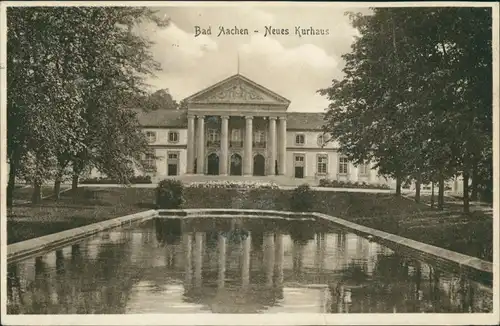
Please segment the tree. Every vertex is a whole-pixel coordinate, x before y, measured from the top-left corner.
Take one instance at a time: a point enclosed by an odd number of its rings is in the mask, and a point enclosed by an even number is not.
[[[123,108],[126,100],[147,95],[145,78],[161,68],[148,51],[152,43],[133,30],[144,21],[152,21],[164,27],[169,21],[155,17],[155,11],[142,7],[17,7],[8,9],[8,115],[8,157],[10,165],[8,192],[8,201],[10,205],[16,177],[28,155],[33,158],[36,168],[32,176],[36,191],[44,180],[54,176],[54,168],[57,164],[55,188],[57,194],[63,172],[70,163],[73,169],[73,185],[77,185],[79,173],[90,166],[96,166],[111,173],[124,174],[131,160],[137,161],[145,143],[144,138],[138,130],[135,116]]]
[[[78,177],[86,165],[91,165],[123,182],[127,182],[131,171],[131,164],[141,168],[141,157],[147,150],[147,143],[143,135],[140,131],[134,114],[126,108],[128,99],[147,96],[147,86],[144,78],[151,75],[156,71],[160,70],[160,66],[153,58],[149,50],[152,43],[131,31],[136,24],[145,20],[152,20],[163,27],[168,21],[158,20],[152,11],[146,8],[122,8],[117,12],[109,12],[100,7],[96,14],[106,27],[104,31],[97,31],[98,35],[109,34],[109,37],[103,37],[93,40],[92,50],[88,52],[89,72],[85,77],[87,85],[87,113],[86,119],[90,127],[87,140],[89,150],[82,151],[73,161],[73,187],[76,187]],[[94,61],[97,54],[100,54],[98,62]]]
[[[177,110],[179,107],[178,103],[174,100],[170,93],[168,89],[161,89],[156,91],[148,96],[146,106],[146,110]]]
[[[351,15],[353,26],[358,29],[361,35],[353,44],[351,53],[345,54],[344,78],[340,81],[334,80],[331,87],[318,91],[330,100],[325,127],[325,131],[330,133],[340,142],[340,150],[356,163],[369,159],[375,161],[381,173],[396,178],[398,194],[402,178],[414,179],[419,183],[424,179],[438,182],[440,186],[438,202],[441,209],[444,201],[444,181],[460,172],[467,176],[490,146],[491,129],[491,10],[480,8],[376,8],[371,15]],[[464,211],[468,210],[468,198],[464,194]]]
[[[74,126],[79,124],[80,97],[72,71],[65,71],[68,78],[62,78],[62,69],[70,65],[64,65],[63,60],[67,59],[64,38],[52,32],[61,28],[59,17],[53,15],[50,8],[17,7],[8,9],[8,35],[7,60],[8,64],[7,75],[8,84],[7,97],[8,158],[10,166],[7,199],[8,206],[12,204],[12,195],[16,177],[22,169],[23,162],[29,162],[32,157],[33,168],[29,176],[34,185],[34,202],[39,201],[41,183],[50,176],[53,155],[61,139],[66,141],[75,149],[82,146],[80,137],[76,132]]]

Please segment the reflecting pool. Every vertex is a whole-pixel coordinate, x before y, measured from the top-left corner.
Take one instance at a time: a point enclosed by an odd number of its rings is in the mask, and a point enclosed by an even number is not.
[[[325,223],[263,218],[207,218],[167,219],[157,218],[134,225],[105,232],[76,244],[39,256],[8,265],[8,314],[114,314],[137,313],[263,313],[286,312],[333,313],[492,312],[492,288],[467,278],[402,255],[377,243]]]

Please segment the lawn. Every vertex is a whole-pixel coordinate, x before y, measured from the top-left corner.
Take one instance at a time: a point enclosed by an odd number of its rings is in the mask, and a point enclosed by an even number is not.
[[[33,191],[33,187],[31,186],[16,186],[14,192],[13,200],[17,201],[30,201]],[[53,185],[44,185],[41,189],[41,193],[42,197],[51,196],[53,193]],[[66,189],[67,187],[62,186],[61,189]]]
[[[418,204],[406,198],[399,198],[391,194],[358,193],[350,192],[318,192],[314,193],[313,199],[315,211],[339,217],[353,222],[424,242],[491,261],[492,255],[493,219],[480,212],[475,212],[469,215],[463,215],[455,211],[436,211],[423,204]],[[20,241],[144,210],[154,208],[154,188],[78,188],[77,200],[73,199],[71,191],[63,193],[60,200],[46,199],[40,205],[32,206],[28,204],[14,206],[8,220],[8,243]],[[231,189],[218,189],[186,188],[184,208],[226,208],[290,210],[291,190],[261,189],[242,191]]]
[[[79,188],[74,200],[72,191],[63,192],[59,201],[49,198],[44,199],[40,205],[32,205],[28,203],[15,204],[9,212],[7,222],[7,240],[9,244],[89,224],[149,209],[153,199],[153,189],[127,188],[110,188],[106,189],[98,188],[93,189]]]

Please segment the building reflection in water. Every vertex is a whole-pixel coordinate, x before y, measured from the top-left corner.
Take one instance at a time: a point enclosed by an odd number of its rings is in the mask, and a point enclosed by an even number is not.
[[[250,265],[251,259],[252,239],[252,235],[249,231],[247,235],[247,236],[243,241],[243,253],[242,255],[243,257],[241,269],[242,271],[241,276],[242,274],[242,286],[245,291],[248,287],[250,282]]]
[[[491,290],[479,285],[463,276],[447,273],[416,260],[401,256],[389,249],[341,230],[319,229],[288,221],[284,227],[264,221],[228,220],[222,221],[184,220],[161,220],[157,219],[140,227],[114,232],[34,258],[8,265],[8,313],[110,313],[182,311],[245,312],[325,312],[329,313],[390,312],[486,312],[492,309]]]

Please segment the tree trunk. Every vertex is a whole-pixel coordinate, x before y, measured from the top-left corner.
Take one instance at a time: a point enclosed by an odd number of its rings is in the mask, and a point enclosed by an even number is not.
[[[474,163],[472,173],[471,193],[470,200],[473,201],[477,201],[478,199],[478,174],[477,163]]]
[[[73,193],[76,192],[76,191],[78,187],[79,178],[79,174],[75,173],[72,176],[72,188],[71,188]]]
[[[431,208],[434,208],[434,182],[431,182]]]
[[[31,197],[32,204],[37,204],[41,203],[42,198],[41,187],[41,182],[39,181],[35,181],[34,184],[34,188],[32,194],[32,199]]]
[[[13,203],[13,196],[15,187],[16,177],[17,166],[18,162],[11,162],[10,166],[8,183],[7,188],[7,192],[6,197],[7,207],[12,207]]]
[[[396,179],[396,196],[401,196],[401,192],[402,180],[401,176],[397,176]]]
[[[415,202],[419,203],[420,202],[420,198],[421,182],[421,176],[422,175],[418,174],[416,179],[415,190]]]
[[[58,170],[55,178],[54,187],[54,193],[53,195],[56,201],[60,199],[60,195],[61,185],[64,174],[65,169],[69,162],[59,159],[58,162]]]
[[[443,210],[444,208],[444,176],[441,174],[440,173],[439,179],[438,200],[438,208],[439,210]]]
[[[72,164],[72,186],[71,190],[73,194],[76,194],[77,188],[78,188],[79,176],[81,173],[83,169],[81,164],[78,162],[73,161]]]
[[[60,193],[61,185],[63,174],[63,167],[62,169],[61,167],[56,176],[54,184],[54,191],[53,195],[56,201],[60,199]]]
[[[54,183],[54,196],[55,200],[59,200],[60,198],[61,180],[61,178],[57,178]]]
[[[464,213],[468,214],[470,212],[469,205],[469,173],[465,172],[463,174],[463,207]]]

